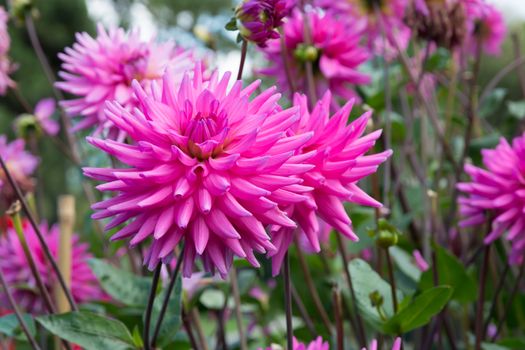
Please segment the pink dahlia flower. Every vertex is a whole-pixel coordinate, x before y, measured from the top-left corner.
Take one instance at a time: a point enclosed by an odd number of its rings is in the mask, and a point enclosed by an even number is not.
[[[282,19],[289,14],[293,4],[293,0],[243,0],[236,9],[235,14],[238,21],[239,32],[244,39],[254,42],[261,47],[265,47],[267,40],[279,38],[279,34],[277,30],[283,23]]]
[[[457,188],[466,195],[459,198],[460,212],[463,218],[460,223],[460,227],[476,226],[491,220],[492,230],[484,239],[485,244],[490,244],[507,232],[506,238],[512,243],[512,251],[509,258],[511,264],[520,264],[524,263],[525,247],[525,188],[523,174],[525,170],[525,134],[514,139],[511,146],[505,139],[501,139],[496,149],[482,149],[483,164],[487,170],[469,164],[465,165],[465,171],[471,178],[471,182],[458,184]]]
[[[369,58],[367,50],[359,45],[365,24],[363,21],[343,22],[335,18],[329,13],[322,14],[315,11],[307,12],[312,33],[312,47],[306,46],[304,36],[304,15],[299,11],[295,11],[283,27],[287,57],[295,87],[300,92],[307,92],[307,87],[304,62],[308,60],[313,62],[317,93],[320,96],[329,89],[336,95],[346,99],[356,96],[353,85],[366,84],[370,82],[370,76],[358,71],[359,66]],[[264,50],[265,56],[273,66],[260,70],[260,74],[273,76],[277,79],[279,86],[286,90],[291,91],[288,81],[282,53],[281,39],[273,39],[268,42],[268,46]]]
[[[45,312],[43,299],[39,292],[35,280],[32,274],[16,232],[13,228],[8,228],[6,236],[0,236],[0,268],[3,272],[18,304],[24,311],[34,314]],[[74,234],[72,245],[72,258],[71,291],[76,303],[99,300],[104,296],[99,286],[96,278],[92,273],[86,261],[92,257],[88,250],[88,245],[81,243],[78,236]],[[37,237],[29,222],[24,222],[23,225],[25,238],[34,258],[38,270],[46,287],[52,296],[52,290],[56,283],[56,276],[49,266]],[[54,257],[58,258],[59,241],[60,233],[59,228],[56,224],[49,229],[47,224],[41,224],[40,229]],[[5,294],[0,293],[0,305],[8,305]]]
[[[5,95],[8,88],[13,87],[15,83],[10,79],[9,75],[14,69],[8,57],[8,53],[10,46],[10,38],[8,32],[8,28],[7,23],[9,18],[8,14],[5,10],[4,7],[0,6],[0,95]]]
[[[347,202],[380,208],[382,204],[375,200],[358,187],[358,181],[377,171],[378,166],[392,154],[391,150],[371,155],[364,155],[371,149],[381,134],[381,129],[364,136],[363,135],[371,115],[369,111],[347,125],[353,102],[349,102],[330,117],[331,95],[328,91],[310,113],[308,109],[306,97],[298,94],[294,97],[294,105],[300,108],[300,122],[290,128],[290,134],[299,135],[312,132],[314,136],[297,151],[297,156],[307,156],[313,152],[315,155],[305,162],[312,165],[313,169],[299,176],[303,181],[304,186],[314,189],[310,192],[300,194],[308,199],[304,201],[288,201],[283,209],[299,226],[298,230],[274,225],[272,229],[272,239],[278,250],[270,254],[273,258],[273,273],[277,274],[284,256],[295,234],[305,235],[314,251],[320,251],[319,237],[320,227],[319,218],[351,240],[357,241],[358,237],[352,230],[351,221],[345,210],[343,203]]]
[[[410,39],[411,31],[403,22],[408,0],[381,0],[377,1],[361,0],[334,1],[332,0],[318,0],[314,3],[324,9],[332,13],[341,20],[349,22],[350,21],[362,20],[366,21],[366,29],[363,34],[365,34],[369,49],[375,54],[382,56],[390,60],[396,57],[398,53],[397,46],[402,50],[406,49]]]
[[[396,338],[393,344],[391,349],[394,350],[401,350],[402,344],[402,339],[398,337],[399,338]],[[378,344],[377,340],[374,339],[370,344],[371,345],[367,348],[363,348],[362,350],[378,350]]]
[[[507,30],[503,15],[492,5],[488,4],[482,0],[468,0],[466,4],[468,19],[468,28],[470,35],[468,41],[471,52],[476,53],[479,41],[481,44],[481,48],[486,54],[493,55],[499,55],[501,52],[501,47],[506,35]]]
[[[253,266],[259,266],[253,251],[262,253],[276,250],[264,228],[271,223],[292,229],[297,226],[277,207],[286,200],[306,198],[294,192],[309,189],[300,185],[302,180],[296,176],[311,169],[312,165],[302,163],[311,155],[294,155],[295,151],[309,140],[313,133],[287,136],[283,131],[295,124],[299,118],[297,108],[282,110],[277,103],[280,96],[273,87],[251,97],[261,82],[256,82],[243,89],[239,80],[229,89],[230,72],[221,77],[215,72],[208,81],[202,78],[201,69],[198,64],[191,79],[187,73],[181,84],[177,83],[178,74],[169,71],[163,76],[162,86],[153,83],[151,89],[144,89],[138,82],[133,85],[139,104],[132,113],[118,102],[108,103],[107,118],[118,128],[128,134],[133,145],[88,137],[90,143],[115,157],[129,167],[116,169],[88,168],[84,170],[86,175],[107,183],[97,186],[99,190],[117,192],[114,196],[93,206],[95,219],[114,217],[106,228],[111,229],[129,220],[134,219],[113,236],[113,240],[131,237],[132,247],[150,237],[153,242],[145,260],[151,270],[162,260],[169,258],[178,242],[184,238],[184,276],[191,276],[194,259],[201,258],[207,271],[218,270],[222,276],[227,274],[234,255],[247,259]]]
[[[4,135],[0,135],[0,156],[6,164],[9,171],[22,190],[28,191],[32,189],[33,183],[31,176],[37,167],[39,161],[36,157],[25,151],[25,143],[23,139],[18,139],[10,143],[7,142],[7,137]],[[8,206],[14,194],[13,190],[7,181],[6,175],[0,167],[0,194],[2,199],[7,201]]]
[[[47,134],[53,136],[57,135],[59,131],[59,123],[51,118],[55,111],[56,107],[55,100],[51,98],[46,98],[39,101],[35,107],[34,115],[38,123],[45,132]]]
[[[60,102],[70,116],[77,116],[81,119],[75,127],[75,131],[88,128],[95,128],[95,135],[107,131],[109,137],[121,140],[126,136],[119,128],[115,128],[104,114],[105,100],[117,101],[128,110],[132,110],[136,106],[137,102],[133,95],[131,84],[133,80],[137,80],[143,87],[149,86],[152,81],[159,81],[167,66],[172,66],[175,71],[180,73],[174,78],[179,82],[182,77],[182,73],[193,66],[192,53],[176,47],[171,42],[160,44],[141,41],[138,31],[125,32],[122,28],[113,28],[107,31],[99,24],[97,38],[93,38],[86,33],[77,33],[77,41],[72,48],[67,48],[59,56],[63,62],[63,71],[59,73],[63,81],[56,84],[60,89],[75,96],[74,99]]]

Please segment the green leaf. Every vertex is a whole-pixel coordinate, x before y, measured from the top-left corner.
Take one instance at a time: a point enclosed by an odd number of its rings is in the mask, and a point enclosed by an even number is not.
[[[451,297],[453,291],[451,287],[447,286],[440,286],[427,290],[419,295],[406,307],[400,311],[385,324],[384,331],[391,334],[396,334],[405,333],[422,326],[428,323],[434,315],[438,314],[443,308]]]
[[[417,267],[413,261],[413,257],[401,248],[395,246],[390,248],[390,253],[395,263],[402,272],[411,279],[415,282],[418,282],[420,278],[422,273]]]
[[[136,324],[133,330],[132,335],[132,336],[134,343],[135,346],[139,348],[143,348],[144,345],[141,333],[138,326]]]
[[[129,306],[139,306],[143,307],[147,302],[151,285],[150,278],[140,277],[129,272],[116,268],[101,260],[97,259],[90,259],[89,264],[93,272],[97,277],[103,289],[112,297],[116,300],[121,302]]]
[[[168,305],[160,331],[159,335],[159,339],[157,343],[161,348],[173,341],[176,334],[181,325],[181,307],[182,285],[182,279],[180,273],[170,297]],[[152,336],[160,313],[163,301],[166,295],[167,290],[165,288],[155,299],[152,315],[151,332]]]
[[[496,88],[486,97],[480,106],[478,113],[480,118],[486,118],[490,116],[498,110],[502,106],[503,101],[507,94],[507,90],[503,88]]]
[[[453,299],[461,303],[468,303],[476,300],[477,294],[477,286],[475,281],[467,272],[464,266],[457,258],[442,247],[437,245],[435,246],[438,271],[438,283],[447,285],[453,287],[453,292],[452,299]],[[422,290],[431,289],[434,285],[432,269],[429,269],[422,274],[420,279],[419,288]]]
[[[481,344],[481,348],[484,350],[510,350],[512,349],[505,346],[504,346],[492,343],[482,342]]]
[[[441,71],[446,68],[450,60],[450,54],[448,50],[442,48],[438,48],[434,54],[430,55],[424,63],[424,70],[432,72],[433,71]]]
[[[121,350],[136,349],[133,338],[129,331],[124,324],[117,320],[111,319],[101,315],[83,311],[81,312],[73,312],[57,315],[50,315],[38,317],[37,322],[54,335],[71,342],[79,345],[87,350],[97,350],[104,349]]]
[[[525,338],[506,338],[499,341],[497,342],[501,345],[511,349],[525,349]]]
[[[377,291],[382,296],[384,301],[382,306],[387,317],[393,316],[393,307],[391,289],[390,284],[385,281],[372,269],[368,263],[360,259],[354,259],[349,264],[348,269],[349,267],[356,296],[358,309],[363,313],[363,317],[375,328],[379,330],[384,322],[381,318],[376,308],[371,304],[370,295],[372,292]],[[398,300],[402,300],[402,293],[397,291]]]
[[[22,330],[20,326],[17,318],[15,314],[9,314],[0,318],[0,334],[3,334],[11,338],[15,338],[19,340],[26,340],[26,335]],[[26,324],[31,335],[35,335],[36,332],[34,320],[31,316],[32,315],[24,314],[22,316]]]
[[[229,21],[225,26],[225,29],[228,31],[234,31],[238,30],[237,23],[237,19],[235,17],[231,17]]]
[[[220,290],[216,289],[206,289],[201,295],[199,300],[206,308],[215,310],[219,310],[223,308],[225,301],[225,297],[224,293]]]
[[[521,120],[525,118],[525,100],[520,100],[522,101],[508,101],[507,103],[507,107],[509,114],[519,120]]]

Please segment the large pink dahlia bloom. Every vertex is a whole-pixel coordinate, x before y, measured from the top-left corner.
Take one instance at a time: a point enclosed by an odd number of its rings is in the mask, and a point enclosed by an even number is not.
[[[130,167],[123,169],[85,169],[85,175],[107,183],[97,186],[100,191],[116,191],[114,197],[94,205],[96,219],[115,217],[105,228],[110,229],[132,219],[124,228],[114,235],[112,239],[130,238],[132,247],[150,237],[153,241],[145,261],[152,269],[164,258],[169,258],[178,242],[184,238],[184,276],[190,276],[195,258],[200,256],[207,271],[218,270],[221,275],[227,275],[234,254],[247,260],[255,266],[259,266],[253,251],[262,253],[276,249],[265,231],[265,226],[272,224],[293,228],[297,226],[277,207],[284,201],[305,199],[294,192],[308,190],[299,184],[303,181],[296,176],[313,167],[302,162],[311,155],[294,155],[295,151],[311,138],[312,133],[288,136],[283,131],[298,122],[297,108],[282,110],[277,103],[280,96],[271,88],[251,98],[260,83],[256,82],[243,89],[241,80],[229,88],[230,72],[220,78],[216,72],[207,80],[203,79],[198,64],[191,79],[187,73],[180,84],[176,83],[177,73],[166,72],[161,87],[154,83],[151,89],[144,89],[136,82],[133,87],[139,102],[137,109],[131,112],[117,102],[108,103],[107,117],[114,125],[128,134],[133,144],[90,138],[89,142],[118,159]]]
[[[313,137],[297,151],[298,156],[316,152],[306,163],[312,165],[313,169],[301,175],[303,185],[313,188],[312,192],[302,193],[309,199],[296,203],[290,202],[284,209],[299,225],[298,229],[277,226],[272,227],[272,239],[278,250],[270,254],[274,257],[273,273],[277,274],[284,256],[295,234],[305,235],[315,252],[320,250],[319,239],[320,227],[319,218],[353,241],[357,241],[358,237],[352,230],[351,221],[346,212],[343,203],[348,202],[380,208],[381,204],[358,187],[358,181],[377,171],[378,166],[392,154],[391,150],[371,155],[364,155],[371,149],[381,134],[381,129],[363,136],[372,112],[367,112],[347,125],[353,102],[349,102],[330,117],[330,109],[332,96],[328,91],[310,112],[308,108],[306,96],[296,95],[294,99],[294,105],[300,108],[300,122],[290,128],[290,135],[300,135],[304,133],[313,133]]]
[[[471,178],[471,182],[457,184],[458,189],[466,195],[459,198],[460,210],[463,219],[460,223],[460,227],[476,226],[491,220],[492,230],[485,238],[485,244],[490,244],[507,232],[506,238],[512,243],[512,251],[509,258],[511,264],[520,264],[524,262],[525,245],[525,180],[523,175],[525,171],[525,134],[514,139],[511,146],[505,139],[501,139],[496,149],[488,149],[482,150],[483,163],[487,170],[469,164],[465,165],[465,171]]]
[[[469,34],[468,42],[471,52],[477,52],[478,43],[481,43],[481,48],[486,54],[493,55],[499,55],[501,52],[501,47],[505,38],[507,31],[506,25],[503,16],[500,11],[496,9],[493,5],[488,4],[483,0],[467,0],[466,4],[468,19],[468,26]]]
[[[283,26],[287,60],[290,66],[291,74],[296,89],[300,92],[308,92],[305,71],[304,59],[312,61],[315,78],[317,93],[320,96],[329,89],[336,95],[346,99],[357,96],[352,86],[370,83],[370,77],[358,70],[359,66],[367,60],[369,56],[367,50],[359,45],[366,23],[362,21],[344,22],[335,18],[329,13],[322,14],[316,11],[306,12],[311,27],[312,47],[306,46],[304,35],[304,15],[297,9]],[[279,85],[285,90],[291,90],[287,77],[280,39],[268,40],[268,45],[264,50],[265,55],[272,66],[261,70],[261,74],[273,76],[277,79]]]
[[[3,272],[18,304],[24,311],[34,314],[45,312],[43,299],[38,290],[36,282],[32,274],[16,232],[13,228],[9,228],[6,235],[0,235],[0,268]],[[100,300],[104,295],[98,284],[97,279],[92,273],[87,262],[92,256],[88,251],[88,245],[80,242],[79,237],[74,234],[72,243],[71,290],[74,300],[79,303]],[[46,259],[35,232],[29,222],[24,221],[23,225],[24,233],[28,246],[32,253],[38,270],[46,287],[51,295],[57,281],[54,273],[49,267],[49,263]],[[57,224],[48,229],[47,224],[41,224],[40,229],[45,238],[53,256],[58,259],[60,230]],[[0,293],[0,305],[8,305],[5,294]]]
[[[132,80],[137,80],[143,87],[147,87],[153,81],[159,80],[167,67],[171,66],[175,71],[180,73],[176,79],[181,80],[182,73],[193,66],[192,53],[176,47],[170,42],[158,44],[152,40],[147,42],[141,40],[138,31],[125,32],[122,28],[113,28],[107,31],[99,24],[97,37],[93,38],[87,33],[77,33],[77,41],[72,48],[66,48],[64,53],[58,54],[63,62],[60,77],[64,80],[56,84],[60,89],[75,96],[72,100],[62,101],[62,105],[71,116],[80,118],[75,130],[94,128],[97,135],[103,132],[109,133],[109,137],[121,140],[126,135],[119,129],[114,127],[104,114],[105,100],[117,101],[128,110],[132,110],[137,102],[133,95],[131,86]]]

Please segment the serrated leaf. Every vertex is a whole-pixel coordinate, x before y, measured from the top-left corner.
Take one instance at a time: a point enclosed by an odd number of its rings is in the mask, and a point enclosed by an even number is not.
[[[355,259],[350,262],[348,267],[350,271],[357,301],[357,305],[363,316],[375,329],[381,329],[383,322],[376,308],[371,303],[370,298],[370,294],[375,291],[379,292],[383,298],[384,301],[382,306],[387,317],[393,316],[393,307],[391,289],[390,284],[385,281],[372,269],[368,263],[360,259]],[[402,293],[397,290],[398,300],[402,300]]]
[[[138,306],[142,307],[147,304],[151,282],[149,278],[141,277],[135,275],[131,273],[117,268],[99,259],[90,259],[89,264],[93,272],[96,276],[105,292],[106,292],[117,301],[129,306]]]
[[[89,312],[82,311],[80,312],[72,312],[63,314],[42,316],[37,318],[36,321],[51,333],[63,339],[78,345],[87,350],[97,350],[104,349],[121,350],[136,349],[133,338],[129,331],[123,323],[117,320],[111,319],[101,315]]]
[[[413,301],[406,307],[400,311],[385,324],[383,330],[388,333],[393,334],[398,334],[405,333],[422,326],[428,323],[434,315],[438,314],[443,308],[451,297],[453,291],[451,287],[447,286],[439,286],[431,289],[427,290],[413,299]]]
[[[461,303],[468,303],[476,300],[478,292],[476,283],[472,277],[467,272],[463,264],[454,256],[442,247],[437,245],[435,246],[438,271],[438,283],[450,286],[454,289],[453,292],[452,299],[453,299]],[[420,279],[419,288],[422,290],[431,289],[434,285],[432,269],[429,269],[422,274]]]

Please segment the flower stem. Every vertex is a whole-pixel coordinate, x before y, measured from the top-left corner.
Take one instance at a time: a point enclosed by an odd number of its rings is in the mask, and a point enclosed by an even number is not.
[[[299,262],[302,271],[309,291],[312,297],[313,302],[316,309],[329,334],[331,334],[331,330],[332,326],[329,318],[322,303],[313,280],[305,258],[303,253],[298,243],[298,240],[296,239],[296,249]]]
[[[247,52],[248,42],[244,39],[243,38],[242,43],[241,52],[240,63],[238,71],[237,80],[242,80],[243,71],[244,69]]]
[[[511,266],[507,263],[504,267],[503,271],[500,273],[500,277],[495,291],[492,300],[491,306],[488,317],[485,321],[484,326],[484,333],[486,334],[490,321],[494,315],[496,310],[496,307],[498,303],[497,301],[500,294],[503,289],[504,284],[505,280],[506,277],[510,267]]]
[[[240,343],[240,350],[246,350],[248,349],[247,345],[247,341],[242,320],[241,305],[240,295],[238,283],[237,272],[235,266],[232,266],[230,273],[230,279],[232,291],[234,302],[234,308],[236,319]]]
[[[179,274],[182,264],[184,253],[184,246],[182,246],[181,250],[178,257],[175,268],[171,277],[170,283],[169,283],[158,318],[156,322],[156,326],[153,335],[151,343],[152,348],[155,348],[156,342],[158,338],[163,320],[168,307],[170,298],[174,287],[179,276]]]
[[[502,316],[497,326],[496,331],[492,337],[491,338],[491,342],[494,342],[495,340],[498,336],[501,330],[501,328],[507,317],[507,315],[511,308],[513,303],[513,301],[517,293],[519,286],[520,283],[525,271],[525,263],[522,263],[517,277],[509,298],[505,306],[505,308]]]
[[[57,277],[59,283],[64,292],[73,311],[78,311],[77,305],[75,303],[70,291],[67,287],[66,283],[50,250],[30,209],[18,185],[6,165],[2,157],[0,155],[0,165],[21,204],[23,210],[30,222],[35,232],[44,252],[45,257],[50,263],[53,270]]]
[[[23,231],[22,224],[19,212],[19,202],[17,201],[11,208],[8,213],[11,217],[13,221],[13,225],[23,251],[27,261],[30,269],[34,277],[39,291],[43,299],[45,307],[50,314],[56,313],[56,309],[53,303],[49,292],[43,282],[39,272],[37,268],[31,251],[28,245]]]
[[[340,254],[343,260],[343,267],[349,287],[351,293],[352,301],[353,306],[355,315],[357,321],[358,335],[359,342],[361,347],[366,347],[366,338],[364,328],[363,321],[361,317],[357,308],[357,299],[353,285],[350,271],[348,267],[349,261],[344,247],[343,242],[339,234],[336,234],[337,241]]]
[[[54,85],[56,78],[43,49],[40,42],[31,13],[28,11],[25,16],[25,22],[30,41],[48,81],[51,86],[56,99],[60,101],[65,99],[62,93]],[[71,127],[71,122],[63,112],[59,114],[65,129],[65,134],[72,152],[76,164],[80,164],[80,157],[75,137],[73,135],[70,131]]]
[[[391,291],[393,304],[394,313],[397,313],[398,309],[398,303],[396,289],[396,284],[393,272],[393,267],[392,260],[388,247],[385,251],[386,258],[388,271],[389,278],[391,287]]]
[[[286,322],[287,340],[287,346],[286,350],[293,350],[293,335],[292,312],[292,304],[291,285],[290,272],[289,253],[287,252],[284,259],[283,274],[284,281],[285,299]]]
[[[318,334],[315,328],[314,323],[310,316],[309,315],[307,310],[300,296],[292,282],[291,286],[292,288],[292,296],[299,312],[305,323],[306,329],[307,327],[310,332],[312,337],[314,337],[318,335]]]
[[[197,342],[193,334],[189,316],[183,308],[181,313],[181,317],[183,322],[183,325],[188,336],[192,349],[199,349],[198,343]]]
[[[151,320],[154,303],[156,293],[159,281],[160,274],[162,266],[160,262],[155,270],[153,277],[147,306],[145,316],[144,328],[143,333],[143,338],[145,350],[151,350],[150,335],[150,330]]]
[[[491,245],[487,245],[484,250],[484,255],[483,262],[480,273],[480,280],[478,297],[476,313],[475,332],[476,335],[475,350],[481,350],[481,343],[484,337],[483,330],[483,306],[485,294],[485,289],[488,270],[490,253],[490,249]]]
[[[337,350],[344,350],[344,329],[343,325],[342,312],[341,293],[339,288],[337,285],[333,287],[332,294],[333,301],[334,307],[334,312],[336,324],[336,328]]]
[[[24,319],[17,304],[16,303],[10,290],[5,279],[2,269],[0,269],[0,283],[2,286],[6,295],[11,308],[14,312],[17,319],[22,330],[26,336],[32,348],[36,350],[40,350],[40,348],[34,337],[32,336]]]

